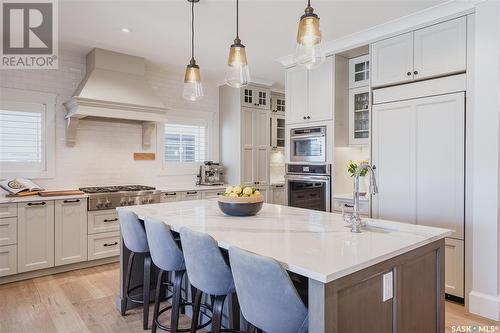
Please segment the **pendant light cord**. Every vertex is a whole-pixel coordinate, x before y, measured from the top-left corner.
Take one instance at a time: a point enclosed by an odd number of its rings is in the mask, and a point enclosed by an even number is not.
[[[192,53],[192,58],[190,59],[194,60],[194,1],[192,1],[191,16],[191,36],[191,44],[192,50],[191,55]]]
[[[236,0],[236,13],[237,11],[236,16],[236,38],[239,39],[239,0]]]
[[[310,0],[308,0],[308,7],[310,7]]]

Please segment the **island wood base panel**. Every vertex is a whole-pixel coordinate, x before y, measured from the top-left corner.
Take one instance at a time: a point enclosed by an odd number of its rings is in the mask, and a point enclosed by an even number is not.
[[[399,332],[403,333],[412,332],[441,333],[445,331],[444,310],[445,295],[444,286],[444,240],[440,240],[422,247],[325,284],[309,279],[308,293],[309,319],[309,332],[322,333],[340,333],[344,332],[357,333],[369,332],[374,333]],[[383,302],[383,274],[393,272],[393,297]]]

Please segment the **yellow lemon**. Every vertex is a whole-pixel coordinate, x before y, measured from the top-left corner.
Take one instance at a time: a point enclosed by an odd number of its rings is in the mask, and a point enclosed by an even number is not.
[[[232,186],[228,186],[225,190],[226,195],[227,194],[232,192],[233,191],[233,187]]]
[[[233,192],[229,194],[229,197],[237,197],[239,196],[235,193]]]
[[[243,190],[243,194],[246,195],[251,195],[253,193],[253,189],[250,187],[245,187]]]
[[[242,194],[242,188],[239,186],[235,186],[233,189],[233,193],[237,194],[238,196],[241,192]]]
[[[261,194],[260,191],[257,190],[253,193],[256,195],[260,195]]]

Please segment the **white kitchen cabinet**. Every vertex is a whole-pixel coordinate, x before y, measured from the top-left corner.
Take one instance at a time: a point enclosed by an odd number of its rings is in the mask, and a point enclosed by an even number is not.
[[[163,203],[168,202],[172,202],[179,201],[180,199],[180,195],[176,192],[163,192],[162,194],[161,192],[160,202]]]
[[[271,113],[274,114],[278,114],[284,116],[286,111],[286,104],[285,95],[280,93],[272,92],[271,95]]]
[[[120,255],[120,247],[121,237],[119,231],[114,231],[112,232],[106,232],[90,235],[88,237],[88,261],[93,260],[116,256]]]
[[[266,203],[270,202],[269,192],[270,192],[269,186],[264,186],[258,185],[257,187],[256,185],[256,190],[258,190],[260,192],[264,199],[265,204]]]
[[[18,264],[17,259],[17,245],[10,245],[6,246],[0,246],[0,277],[16,274],[18,272],[17,268]]]
[[[324,63],[314,69],[308,70],[300,66],[296,66],[287,70],[286,77],[286,104],[288,108],[286,115],[286,124],[304,123],[329,120],[333,120],[334,84],[334,64],[333,57],[327,57]]]
[[[14,217],[17,216],[17,204],[15,203],[11,203],[7,204],[0,204],[0,218],[10,217]]]
[[[369,80],[370,68],[369,55],[365,55],[349,59],[349,89],[363,87],[369,85]]]
[[[93,234],[112,231],[119,231],[120,227],[119,222],[117,211],[114,209],[109,209],[105,210],[89,211],[87,215],[88,223],[88,235]]]
[[[253,177],[255,185],[269,185],[269,151],[270,133],[268,125],[270,117],[269,112],[257,110],[253,112],[253,144],[254,152],[253,150],[254,175]]]
[[[18,272],[26,272],[55,266],[54,265],[54,201],[36,201],[38,202],[18,203]]]
[[[371,60],[372,87],[382,86],[387,85],[407,82],[413,80],[413,32],[409,32],[401,35],[376,42],[371,45]]]
[[[285,145],[285,117],[277,115],[272,115],[269,119],[270,126],[270,146],[272,150],[284,149]]]
[[[463,72],[466,70],[466,16],[440,23],[411,32],[376,42],[371,45],[372,67],[372,87],[385,86],[408,82],[414,80],[419,80]]]
[[[210,199],[217,198],[225,193],[225,189],[219,189],[217,190],[204,190],[202,193],[202,198],[205,199]]]
[[[332,211],[338,213],[342,213],[343,210],[346,213],[352,212],[354,204],[353,205],[353,200],[352,198],[340,197],[334,197],[332,201]],[[361,215],[365,217],[369,217],[369,200],[365,199],[360,199],[359,206],[359,210]]]
[[[4,218],[0,219],[0,246],[16,244],[17,242],[17,218],[15,217],[12,217],[8,218]]]
[[[271,186],[270,193],[270,203],[275,204],[282,205],[286,205],[285,194],[284,185],[282,184],[276,184]]]
[[[241,105],[246,107],[263,109],[266,110],[270,110],[270,102],[271,94],[270,89],[258,86],[249,85],[241,89]]]
[[[349,145],[366,145],[369,143],[370,121],[370,95],[368,86],[364,87],[349,89]]]
[[[414,78],[419,79],[435,77],[445,74],[450,74],[462,72],[466,71],[466,17],[462,17],[455,19],[414,31]]]
[[[181,201],[193,200],[197,200],[201,199],[201,193],[198,191],[188,191],[184,192],[181,192]]]
[[[445,238],[445,293],[462,298],[464,297],[464,242],[465,241],[451,238]]]
[[[55,266],[57,266],[79,262],[87,260],[87,207],[86,200],[76,199],[69,199],[65,200],[55,200],[55,219],[54,223],[55,231]]]
[[[465,98],[464,93],[449,94],[390,103],[373,105],[373,130],[372,159],[376,169],[379,194],[373,197],[373,215],[377,218],[427,225],[455,230],[453,238],[464,239],[464,132]]]

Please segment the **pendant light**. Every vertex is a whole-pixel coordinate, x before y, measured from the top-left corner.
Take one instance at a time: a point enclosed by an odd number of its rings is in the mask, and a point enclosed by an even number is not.
[[[239,2],[240,1],[236,0],[236,39],[235,37],[234,42],[230,47],[226,75],[226,84],[232,87],[239,88],[247,85],[250,80],[250,76],[248,64],[246,55],[245,46],[241,42],[239,38]]]
[[[320,28],[319,18],[317,14],[315,14],[313,9],[310,4],[310,0],[308,0],[308,4],[305,10],[305,14],[301,16],[298,28],[297,37],[297,45],[294,58],[296,63],[306,66],[309,69],[314,68],[325,61],[325,55],[321,44],[322,38]]]
[[[191,101],[195,101],[203,97],[203,90],[200,73],[200,69],[196,62],[194,58],[194,3],[200,0],[188,0],[191,4],[191,58],[189,63],[186,68],[184,80],[183,93],[184,98]]]

